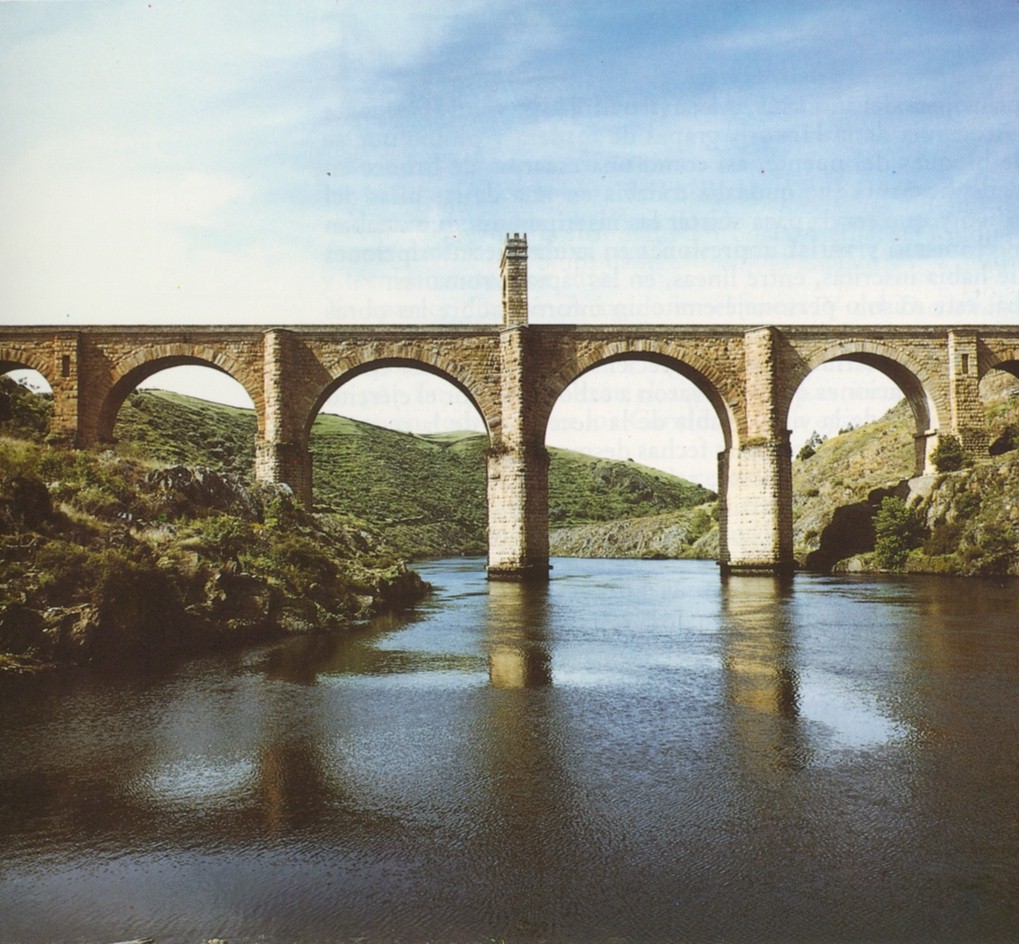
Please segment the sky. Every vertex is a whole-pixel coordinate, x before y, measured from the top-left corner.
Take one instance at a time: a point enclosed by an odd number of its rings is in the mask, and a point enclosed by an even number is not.
[[[506,233],[528,234],[530,317],[533,323],[902,323],[951,324],[1014,323],[1019,314],[1016,265],[1019,248],[1019,3],[994,0],[848,2],[427,0],[260,2],[256,0],[0,2],[0,321],[19,324],[212,323],[272,324],[499,323],[498,263]],[[714,472],[717,424],[689,383],[646,364],[628,372],[602,367],[570,388],[553,416],[549,442],[593,450],[666,453],[657,463]],[[366,375],[337,392],[348,412],[414,429],[479,424],[460,395],[420,375],[394,383],[381,375]],[[853,396],[841,396],[838,417],[804,388],[794,404],[794,442],[818,427],[876,416],[900,395],[879,374],[839,365]],[[233,395],[186,372],[184,383],[215,398]],[[602,423],[590,430],[593,402]]]

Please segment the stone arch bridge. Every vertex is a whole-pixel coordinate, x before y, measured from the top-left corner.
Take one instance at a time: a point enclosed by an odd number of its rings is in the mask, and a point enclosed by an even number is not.
[[[357,375],[381,367],[410,366],[440,376],[458,388],[476,408],[488,432],[489,575],[498,579],[546,578],[548,571],[548,463],[544,433],[557,398],[580,376],[604,364],[624,360],[650,361],[670,368],[692,381],[713,406],[725,440],[718,462],[722,568],[743,571],[783,571],[793,566],[791,456],[787,419],[794,392],[813,369],[829,361],[856,361],[878,369],[899,385],[915,416],[916,474],[929,470],[931,452],[940,434],[953,433],[974,453],[987,448],[978,388],[981,379],[992,368],[1019,374],[1019,326],[941,327],[909,326],[607,326],[528,324],[526,237],[508,237],[502,260],[503,324],[487,326],[85,327],[0,327],[0,372],[27,367],[41,372],[54,392],[53,437],[80,448],[111,440],[118,410],[129,393],[148,376],[171,366],[206,364],[230,375],[246,389],[257,413],[256,478],[289,484],[306,503],[312,500],[311,427],[318,410],[335,390]]]

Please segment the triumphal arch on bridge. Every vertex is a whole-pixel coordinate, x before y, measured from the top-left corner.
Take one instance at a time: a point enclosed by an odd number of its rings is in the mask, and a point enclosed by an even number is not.
[[[312,494],[311,424],[332,392],[359,374],[383,367],[404,366],[425,370],[450,382],[468,398],[483,419],[488,435],[489,575],[498,579],[546,578],[548,574],[548,459],[544,435],[554,405],[565,389],[586,372],[612,361],[643,360],[666,366],[692,381],[714,407],[725,441],[718,459],[720,566],[732,571],[777,572],[793,565],[791,455],[787,418],[795,391],[812,370],[828,361],[851,360],[879,369],[901,388],[915,419],[915,472],[926,472],[939,435],[954,434],[974,455],[986,450],[987,440],[978,388],[983,375],[996,367],[1019,375],[1019,326],[841,326],[541,325],[528,323],[527,236],[507,235],[502,258],[502,324],[486,326],[191,326],[0,327],[0,372],[26,367],[41,372],[53,390],[52,437],[80,449],[111,441],[119,407],[141,381],[165,368],[199,363],[227,373],[246,388],[258,416],[255,474],[259,481],[285,483],[310,506]]]

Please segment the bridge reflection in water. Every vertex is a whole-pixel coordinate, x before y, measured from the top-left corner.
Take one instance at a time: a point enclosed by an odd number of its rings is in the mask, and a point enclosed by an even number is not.
[[[139,909],[169,938],[304,939],[675,939],[845,940],[892,939],[1006,939],[1019,925],[1019,875],[1013,798],[1019,763],[1012,736],[1019,711],[1019,641],[1014,630],[1016,588],[937,581],[856,581],[827,578],[719,577],[710,563],[558,561],[550,585],[488,583],[480,561],[425,565],[441,586],[415,613],[342,636],[307,637],[154,674],[63,676],[0,694],[1,806],[0,922],[11,940],[123,939],[123,916]]]
[[[799,717],[799,697],[794,628],[788,612],[792,596],[792,579],[760,575],[724,578],[722,589],[722,607],[726,618],[723,639],[724,688],[727,701],[737,709],[732,715],[734,742],[743,746],[744,760],[753,763],[795,768],[804,764],[806,747],[797,721]]]

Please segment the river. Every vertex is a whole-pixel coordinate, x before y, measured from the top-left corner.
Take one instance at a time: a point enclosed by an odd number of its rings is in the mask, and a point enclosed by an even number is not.
[[[710,563],[557,560],[548,588],[486,583],[481,560],[432,562],[419,568],[437,591],[409,617],[384,621],[345,636],[306,637],[168,667],[124,672],[78,670],[0,684],[0,941],[109,943],[144,936],[160,944],[344,942],[1006,941],[1019,937],[1019,585],[975,580],[722,577]]]

